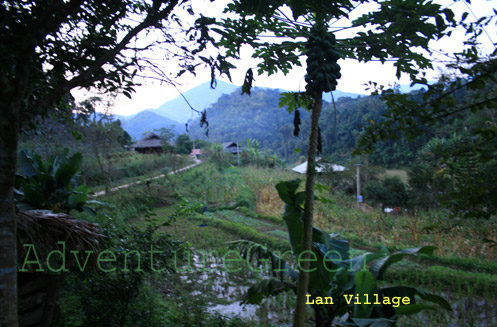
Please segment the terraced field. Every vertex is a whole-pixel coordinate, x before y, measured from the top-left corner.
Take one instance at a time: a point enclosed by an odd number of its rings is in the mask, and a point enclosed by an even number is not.
[[[393,266],[386,278],[386,284],[414,285],[445,296],[453,306],[453,312],[430,311],[401,319],[400,326],[497,326],[496,308],[497,281],[496,250],[481,243],[482,235],[496,229],[494,221],[483,222],[478,226],[467,222],[450,230],[444,227],[451,225],[440,214],[432,213],[419,217],[390,216],[376,212],[367,214],[357,210],[340,196],[328,195],[331,201],[319,205],[316,216],[316,225],[329,232],[341,232],[342,238],[348,239],[353,248],[350,255],[357,255],[366,251],[373,251],[384,245],[392,251],[420,245],[432,244],[440,248],[436,256],[405,260]],[[212,170],[208,167],[199,167],[184,173],[181,192],[188,198],[192,206],[200,204],[202,209],[196,209],[175,218],[175,222],[165,230],[175,238],[190,243],[193,253],[215,253],[210,259],[215,269],[207,275],[202,271],[194,272],[188,279],[202,279],[203,294],[209,294],[210,307],[220,310],[224,314],[240,314],[243,319],[252,319],[257,326],[284,326],[289,323],[294,300],[291,294],[273,299],[258,307],[250,306],[244,309],[239,305],[247,286],[261,276],[247,267],[235,273],[215,271],[222,269],[222,260],[230,250],[231,242],[243,239],[263,244],[270,248],[286,251],[290,249],[285,225],[281,217],[273,214],[281,212],[282,205],[272,187],[278,179],[296,177],[286,172],[275,173],[269,170],[250,168],[231,168],[224,171]],[[158,219],[166,219],[175,211],[174,206],[156,209]],[[436,223],[442,226],[438,229],[423,229],[427,225]],[[203,184],[195,183],[201,175]],[[199,197],[208,201],[198,201]]]

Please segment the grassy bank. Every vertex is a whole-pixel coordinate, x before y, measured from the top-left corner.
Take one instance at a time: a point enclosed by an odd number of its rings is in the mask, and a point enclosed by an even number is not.
[[[174,154],[164,154],[160,155],[154,154],[143,154],[129,151],[127,152],[120,152],[105,160],[105,171],[102,171],[98,161],[94,157],[85,156],[82,165],[81,181],[91,187],[92,191],[99,191],[104,189],[104,182],[105,176],[110,177],[112,186],[125,184],[157,175],[163,173],[179,169],[193,162],[191,158]]]

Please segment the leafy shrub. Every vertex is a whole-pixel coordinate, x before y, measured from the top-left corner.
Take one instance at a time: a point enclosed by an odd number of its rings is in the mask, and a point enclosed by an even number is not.
[[[93,210],[87,206],[89,189],[86,185],[78,185],[76,181],[83,157],[79,152],[69,156],[69,150],[64,148],[64,151],[58,155],[52,156],[48,161],[44,161],[40,155],[22,150],[19,155],[19,161],[23,174],[17,176],[16,186],[17,190],[16,198],[18,207],[22,209],[46,209],[55,212],[63,212],[68,213],[72,210],[82,211],[84,210],[94,214]]]
[[[155,225],[151,219],[144,230],[131,226],[116,227],[112,221],[105,221],[105,217],[101,217],[100,222],[105,228],[106,241],[105,248],[113,253],[116,260],[108,266],[103,265],[92,271],[73,271],[69,273],[65,281],[61,299],[62,315],[57,326],[138,326],[142,325],[153,326],[163,325],[161,321],[165,312],[161,306],[159,296],[150,290],[148,283],[153,280],[151,276],[161,276],[174,272],[173,260],[176,255],[181,256],[182,248],[179,242],[174,241],[166,234],[156,232],[161,225]],[[152,263],[149,252],[152,248],[156,251]],[[73,316],[78,318],[78,324],[74,324]]]
[[[387,176],[381,181],[373,181],[366,183],[364,190],[364,194],[366,198],[374,204],[377,205],[381,204],[382,207],[389,207],[402,206],[406,205],[408,201],[408,197],[407,188],[405,184],[401,181],[399,177],[395,176]]]

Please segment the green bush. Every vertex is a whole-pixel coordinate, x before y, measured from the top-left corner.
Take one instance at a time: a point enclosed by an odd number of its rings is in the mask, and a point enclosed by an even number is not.
[[[381,181],[373,181],[366,183],[364,190],[364,194],[367,200],[376,205],[380,205],[380,203],[382,207],[388,207],[405,206],[408,201],[407,186],[396,176],[387,176]]]
[[[19,155],[19,162],[22,169],[22,175],[18,173],[16,180],[16,204],[18,208],[27,210],[36,209],[43,209],[58,212],[70,213],[72,210],[94,212],[88,205],[88,198],[89,188],[85,185],[77,185],[76,180],[81,164],[83,158],[81,153],[77,152],[69,156],[69,150],[65,148],[62,153],[52,156],[46,161],[39,155],[35,153],[25,151],[21,151]]]
[[[137,326],[141,325],[152,326],[160,326],[164,311],[161,307],[158,295],[151,292],[147,283],[153,280],[151,276],[162,276],[173,273],[173,260],[175,255],[181,256],[182,248],[179,242],[173,241],[166,233],[156,233],[159,227],[151,222],[143,230],[132,226],[117,226],[110,220],[101,217],[99,222],[104,227],[105,243],[101,248],[113,252],[115,260],[107,265],[98,265],[92,269],[87,267],[83,270],[75,268],[69,273],[64,282],[60,304],[62,314],[57,326]],[[149,253],[152,247],[156,251],[162,252],[154,254],[153,265]],[[146,325],[141,320],[147,315]]]

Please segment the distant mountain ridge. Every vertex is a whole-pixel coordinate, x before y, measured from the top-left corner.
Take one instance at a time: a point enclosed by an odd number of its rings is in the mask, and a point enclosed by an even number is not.
[[[220,81],[218,81],[215,89],[210,89],[210,82],[204,83],[182,94],[185,97],[180,96],[163,104],[156,109],[152,109],[151,111],[183,124],[192,119],[195,119],[199,117],[190,108],[188,104],[189,103],[195,110],[202,111],[218,101],[219,98],[224,94],[232,94],[237,89],[241,91],[241,86],[238,86]],[[355,93],[343,92],[338,90],[334,92],[334,98],[338,99],[342,97],[350,97],[355,98],[361,95]],[[324,100],[330,102],[331,102],[331,94],[324,94]],[[274,89],[283,92],[288,92],[286,90],[274,88],[256,87],[259,89]]]
[[[305,155],[307,151],[310,126],[309,112],[304,109],[300,110],[300,132],[298,136],[294,137],[294,114],[289,114],[285,108],[279,108],[279,98],[282,90],[263,88],[253,88],[251,96],[242,95],[238,92],[222,96],[207,109],[206,118],[209,123],[208,130],[201,128],[198,119],[190,124],[189,136],[193,139],[201,139],[211,142],[232,142],[239,141],[243,145],[250,139],[257,140],[261,149],[271,154],[275,154],[289,162],[305,161]],[[370,120],[379,121],[386,108],[385,103],[377,96],[347,96],[343,93],[334,92],[335,105],[324,100],[320,121],[323,150],[323,156],[334,156],[334,161],[345,164],[350,158],[350,154],[355,146],[358,136],[364,127],[370,125]],[[385,165],[406,164],[413,160],[420,144],[407,142],[403,139],[382,144],[377,147],[378,151],[369,156],[372,161]],[[428,141],[424,138],[421,144]]]
[[[185,132],[185,123],[188,122],[191,127],[198,124],[193,122],[199,118],[199,115],[192,111],[188,103],[196,110],[202,111],[214,105],[223,97],[233,97],[241,99],[237,103],[245,102],[245,97],[239,97],[242,87],[219,81],[215,89],[210,89],[210,82],[204,83],[183,93],[174,99],[166,102],[155,109],[146,109],[130,116],[113,115],[115,119],[120,119],[123,127],[131,136],[135,140],[142,139],[144,132],[151,132],[157,129],[164,127],[172,129],[175,133],[180,134]],[[337,90],[332,93],[336,101],[342,98],[350,98],[355,99],[366,96],[355,93],[345,92]],[[289,91],[281,89],[275,88],[254,87],[253,91],[261,90],[276,91],[279,93]],[[327,93],[323,95],[323,100],[329,103],[331,102],[331,95]],[[400,89],[404,92],[412,90],[408,85],[400,85]],[[211,131],[214,139],[216,134],[215,129]]]
[[[166,102],[154,110],[150,108],[139,112],[135,115],[127,116],[114,115],[115,118],[121,120],[124,129],[136,140],[141,138],[144,132],[151,131],[162,127],[171,128],[178,134],[185,132],[184,124],[192,120],[196,120],[199,116],[190,108],[189,103],[196,111],[202,111],[210,107],[214,104],[224,95],[235,96],[241,94],[241,87],[228,83],[218,81],[215,89],[210,89],[210,82],[206,82],[185,92],[172,100]],[[348,97],[353,99],[366,95],[335,90],[333,94],[335,100]],[[274,90],[280,92],[287,92],[288,90],[273,88],[255,87],[254,90]],[[401,92],[407,92],[414,89],[407,85],[400,85]],[[329,103],[331,102],[331,97],[330,93],[323,94],[323,100]]]
[[[164,103],[157,108],[150,108],[144,109],[136,114],[126,116],[118,115],[113,115],[122,121],[126,121],[131,119],[143,111],[150,111],[177,122],[184,124],[191,119],[197,119],[196,115],[190,108],[189,103],[195,110],[202,111],[214,103],[224,94],[231,94],[237,89],[241,90],[241,86],[238,86],[217,80],[217,85],[215,89],[210,89],[210,82],[206,82],[183,93],[183,96],[180,95],[173,99]],[[355,98],[366,95],[337,90],[333,92],[334,100],[344,97],[348,97]],[[405,93],[422,87],[412,87],[407,84],[400,85],[401,92]],[[331,102],[331,94],[326,92],[323,96],[323,100],[327,102]],[[291,91],[278,88],[256,87],[260,89],[273,89],[282,92],[289,92]]]
[[[207,82],[185,92],[181,95],[172,100],[166,102],[156,109],[146,109],[181,123],[186,123],[188,120],[197,118],[197,116],[193,113],[188,104],[189,103],[195,110],[202,111],[219,100],[219,98],[224,94],[232,94],[235,90],[239,90],[241,94],[241,86],[238,86],[220,81],[218,81],[215,89],[210,89],[210,82]],[[335,99],[338,99],[342,97],[348,97],[357,98],[361,94],[340,91],[336,89],[333,93]],[[277,88],[255,87],[258,89],[272,89],[277,90],[280,92],[289,92],[286,90]],[[331,102],[331,96],[329,93],[322,96],[325,101]],[[188,102],[185,101],[185,97]]]
[[[123,129],[129,133],[133,140],[138,140],[142,138],[146,132],[153,132],[155,129],[166,128],[172,129],[175,133],[179,134],[184,131],[183,124],[158,114],[150,110],[144,110],[135,115],[128,119],[122,120],[122,125]]]
[[[183,96],[179,96],[172,100],[166,102],[151,112],[158,114],[180,123],[184,125],[188,120],[197,118],[197,116],[190,108],[189,103],[196,111],[202,111],[217,101],[220,96],[224,94],[229,94],[241,87],[220,81],[218,81],[215,89],[210,89],[210,82],[207,82],[200,85],[183,93]],[[185,97],[188,102],[185,101]]]

